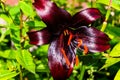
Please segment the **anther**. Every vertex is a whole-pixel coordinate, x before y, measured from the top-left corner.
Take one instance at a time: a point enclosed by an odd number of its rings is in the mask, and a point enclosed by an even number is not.
[[[66,36],[66,31],[64,31],[64,35]]]
[[[82,52],[86,55],[88,52],[88,48],[85,44],[84,47],[84,51]]]
[[[67,31],[66,29],[66,34],[69,35],[68,29]]]
[[[61,48],[61,53],[62,53],[67,65],[70,66],[70,62],[67,56],[66,55],[66,54],[63,48]]]
[[[77,47],[78,48],[82,45],[83,41],[82,43],[82,39],[77,39],[78,44]]]
[[[68,30],[64,30],[64,34],[65,36],[68,35],[69,35],[69,34]]]
[[[79,60],[78,55],[76,55],[75,62],[76,66],[80,65],[79,64]]]

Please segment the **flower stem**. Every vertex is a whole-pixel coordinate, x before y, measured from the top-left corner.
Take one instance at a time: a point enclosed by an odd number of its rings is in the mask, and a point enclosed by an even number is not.
[[[23,13],[20,9],[20,54],[22,54],[22,51],[23,47],[21,42],[22,38],[22,34],[23,22]],[[20,68],[19,72],[20,70],[20,80],[23,80],[22,70],[21,66],[22,68],[21,64],[19,70]]]
[[[83,80],[84,74],[85,73],[86,67],[85,65],[81,65],[81,70],[79,80]]]
[[[102,26],[101,30],[103,33],[106,28],[107,24],[107,23],[108,22],[104,21]]]
[[[23,77],[21,66],[20,67],[20,71],[19,69],[20,73],[20,80],[23,80],[22,76]]]
[[[105,22],[104,20],[101,30],[101,31],[105,32],[103,31],[105,30],[107,26],[107,22],[109,18],[111,10],[112,0],[110,0],[109,3],[109,4],[105,18]]]
[[[91,7],[96,8],[96,0],[91,0]]]

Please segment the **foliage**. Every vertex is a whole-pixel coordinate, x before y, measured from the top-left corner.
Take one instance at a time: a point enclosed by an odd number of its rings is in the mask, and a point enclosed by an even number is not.
[[[20,0],[17,4],[12,6],[8,4],[3,0],[0,0],[0,80],[29,80],[53,80],[52,76],[50,74],[49,67],[48,69],[47,50],[49,45],[39,46],[30,45],[28,37],[26,33],[33,28],[37,30],[41,29],[46,26],[40,19],[36,14],[36,13],[32,5],[32,1],[30,0]],[[98,8],[105,17],[107,22],[102,24],[98,28],[105,32],[111,39],[110,44],[111,44],[111,48],[107,51],[106,52],[98,53],[83,55],[81,51],[77,51],[80,61],[79,65],[75,67],[72,74],[68,80],[119,80],[120,74],[120,45],[120,16],[119,11],[120,13],[120,0],[96,0],[96,2],[93,0],[89,1],[85,0],[52,0],[59,6],[65,9],[71,13],[72,15],[76,12],[77,12],[83,8],[88,7],[94,7]]]

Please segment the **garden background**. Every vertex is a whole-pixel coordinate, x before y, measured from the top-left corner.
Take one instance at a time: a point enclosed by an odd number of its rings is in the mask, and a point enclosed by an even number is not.
[[[39,30],[45,27],[46,26],[37,15],[35,10],[32,4],[35,0],[0,0],[0,80],[49,80],[53,80],[48,67],[48,58],[47,54],[49,45],[38,46],[32,45],[29,44],[29,39],[26,33],[30,30],[34,28],[34,29]],[[109,36],[111,40],[110,42],[111,48],[108,50],[104,52],[91,54],[84,55],[80,52],[78,51],[77,53],[79,57],[80,62],[78,66],[75,66],[71,76],[67,79],[70,80],[120,80],[120,0],[51,0],[54,2],[60,7],[66,10],[72,14],[70,15],[73,15],[77,12],[83,9],[90,7],[94,8],[98,8],[105,17],[106,21],[101,24],[101,25],[97,26],[98,29],[104,32]]]

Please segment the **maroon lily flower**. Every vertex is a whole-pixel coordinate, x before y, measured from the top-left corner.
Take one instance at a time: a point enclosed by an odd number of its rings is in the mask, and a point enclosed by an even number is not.
[[[50,43],[49,49],[48,52],[48,57],[49,67],[52,75],[55,80],[65,80],[69,77],[72,72],[74,65],[75,64],[77,59],[76,56],[76,49],[78,49],[82,50],[85,54],[89,52],[101,52],[106,50],[110,48],[109,41],[110,40],[108,36],[102,32],[91,26],[88,25],[91,25],[97,20],[102,18],[101,14],[99,10],[95,8],[89,8],[81,11],[72,16],[66,11],[60,8],[54,3],[49,0],[35,0],[35,3],[33,4],[36,10],[38,15],[44,22],[47,26],[47,27],[39,31],[32,31],[28,32],[28,35],[30,39],[30,43],[36,45],[41,45]]]

